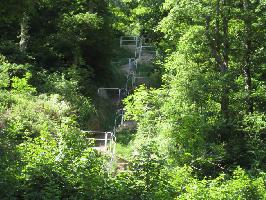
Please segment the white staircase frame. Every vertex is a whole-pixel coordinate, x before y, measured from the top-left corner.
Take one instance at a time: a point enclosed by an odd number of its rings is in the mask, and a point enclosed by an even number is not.
[[[134,36],[121,36],[120,39],[120,47],[132,45],[135,45],[136,47],[138,46],[139,38],[140,37]]]
[[[111,155],[115,155],[116,143],[116,138],[113,132],[109,132],[95,131],[81,131],[84,133],[88,133],[92,135],[103,134],[104,134],[104,137],[102,138],[96,138],[90,137],[92,138],[87,138],[87,139],[95,141],[104,141],[104,152],[106,152]],[[101,150],[103,148],[100,146],[94,146],[93,149],[97,150]]]
[[[100,91],[103,90],[117,90],[118,92],[118,96],[120,102],[121,100],[121,92],[126,89],[120,88],[106,88],[102,87],[104,88],[98,88],[98,94],[100,94]]]

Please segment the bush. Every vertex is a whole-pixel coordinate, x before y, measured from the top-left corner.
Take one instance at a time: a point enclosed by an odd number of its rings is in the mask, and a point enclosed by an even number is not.
[[[105,159],[91,148],[92,144],[81,131],[77,122],[75,112],[76,108],[61,95],[57,94],[47,94],[35,95],[35,88],[28,83],[29,73],[26,67],[22,65],[18,66],[2,60],[3,69],[1,68],[0,75],[5,78],[5,84],[2,84],[0,95],[0,160],[1,164],[0,179],[0,199],[61,199],[65,198],[76,199],[86,199],[90,198],[95,199],[94,195],[98,194],[106,176],[104,167]],[[68,86],[60,88],[66,90]],[[87,101],[87,105],[91,106]]]

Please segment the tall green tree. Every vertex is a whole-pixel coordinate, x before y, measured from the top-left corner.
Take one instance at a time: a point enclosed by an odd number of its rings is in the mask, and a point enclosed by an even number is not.
[[[160,41],[160,46],[167,55],[164,66],[165,74],[163,75],[164,83],[163,88],[157,91],[143,89],[132,96],[133,100],[128,100],[127,105],[128,113],[134,117],[139,123],[139,137],[145,137],[149,133],[160,140],[163,136],[171,138],[166,145],[176,160],[183,164],[190,164],[203,169],[207,173],[211,174],[221,170],[226,166],[237,164],[247,167],[256,166],[265,169],[264,163],[265,158],[261,153],[266,151],[262,144],[265,139],[264,132],[265,112],[260,102],[265,102],[264,95],[260,92],[265,90],[265,82],[263,78],[265,64],[261,61],[265,60],[265,42],[265,35],[263,27],[265,20],[263,12],[265,3],[257,1],[239,1],[235,2],[224,0],[203,1],[199,2],[183,0],[185,1],[165,1],[163,8],[166,15],[158,24],[156,29],[165,35]],[[143,93],[150,98],[143,100]],[[262,127],[256,130],[257,123]],[[251,155],[256,155],[254,160]]]

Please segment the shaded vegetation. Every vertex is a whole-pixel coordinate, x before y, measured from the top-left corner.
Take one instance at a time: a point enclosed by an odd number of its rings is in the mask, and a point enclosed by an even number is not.
[[[198,1],[186,0],[116,0],[112,1],[96,0],[75,0],[71,1],[57,0],[19,0],[1,0],[0,5],[0,175],[0,199],[84,199],[123,200],[150,199],[154,200],[177,199],[266,199],[266,117],[265,113],[266,97],[266,69],[265,58],[266,30],[265,1],[243,0],[239,1],[219,0]],[[122,35],[137,35],[155,48],[160,54],[152,61],[138,66],[139,76],[148,76],[150,85],[140,85],[123,100],[127,119],[137,122],[136,130],[121,127],[117,134],[117,158],[125,159],[128,163],[128,169],[111,169],[109,156],[92,149],[93,143],[82,130],[112,130],[115,116],[115,105],[110,101],[97,96],[97,88],[102,86],[123,88],[126,80],[120,66],[126,65],[133,52],[120,47],[117,38]]]

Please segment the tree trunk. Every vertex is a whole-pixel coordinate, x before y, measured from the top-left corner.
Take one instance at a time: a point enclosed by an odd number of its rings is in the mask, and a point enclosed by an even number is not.
[[[206,18],[206,34],[209,41],[211,52],[215,60],[219,67],[219,72],[220,70],[222,77],[223,75],[222,93],[221,98],[221,112],[225,118],[226,119],[228,119],[229,115],[229,85],[227,85],[228,81],[227,82],[226,74],[228,73],[229,51],[228,25],[229,20],[227,16],[225,15],[228,13],[221,12],[221,2],[222,1],[218,0],[216,2],[216,11],[215,28],[215,32],[214,37],[211,36],[210,29],[210,23],[211,19],[209,15]],[[226,2],[227,1],[223,0],[223,6],[226,6]],[[220,18],[222,23],[220,28]]]
[[[224,10],[224,12],[220,15],[222,15],[223,41],[223,49],[222,53],[223,57],[223,62],[221,66],[220,66],[222,74],[223,74],[225,79],[224,81],[223,92],[221,102],[221,110],[225,118],[228,119],[229,115],[229,91],[228,78],[224,75],[226,74],[228,70],[229,56],[229,45],[228,28],[228,24],[229,22],[226,10]],[[227,3],[226,0],[223,0],[223,6],[226,6]],[[224,9],[226,9],[225,7]]]
[[[20,37],[19,47],[20,51],[24,53],[26,52],[28,46],[29,34],[28,36],[29,27],[28,22],[29,24],[29,18],[27,13],[25,12],[24,12],[21,20],[20,27],[20,34],[19,39]]]
[[[242,67],[245,83],[245,89],[247,93],[248,96],[246,102],[247,102],[248,112],[253,113],[254,109],[252,97],[251,98],[252,92],[252,87],[251,72],[250,67],[251,69],[251,58],[252,40],[251,42],[252,32],[251,34],[252,29],[251,20],[249,14],[249,8],[250,4],[249,0],[244,0],[243,2],[244,12],[246,12],[244,20],[245,26],[245,30],[244,49],[244,59],[243,57],[244,62],[243,69]]]

